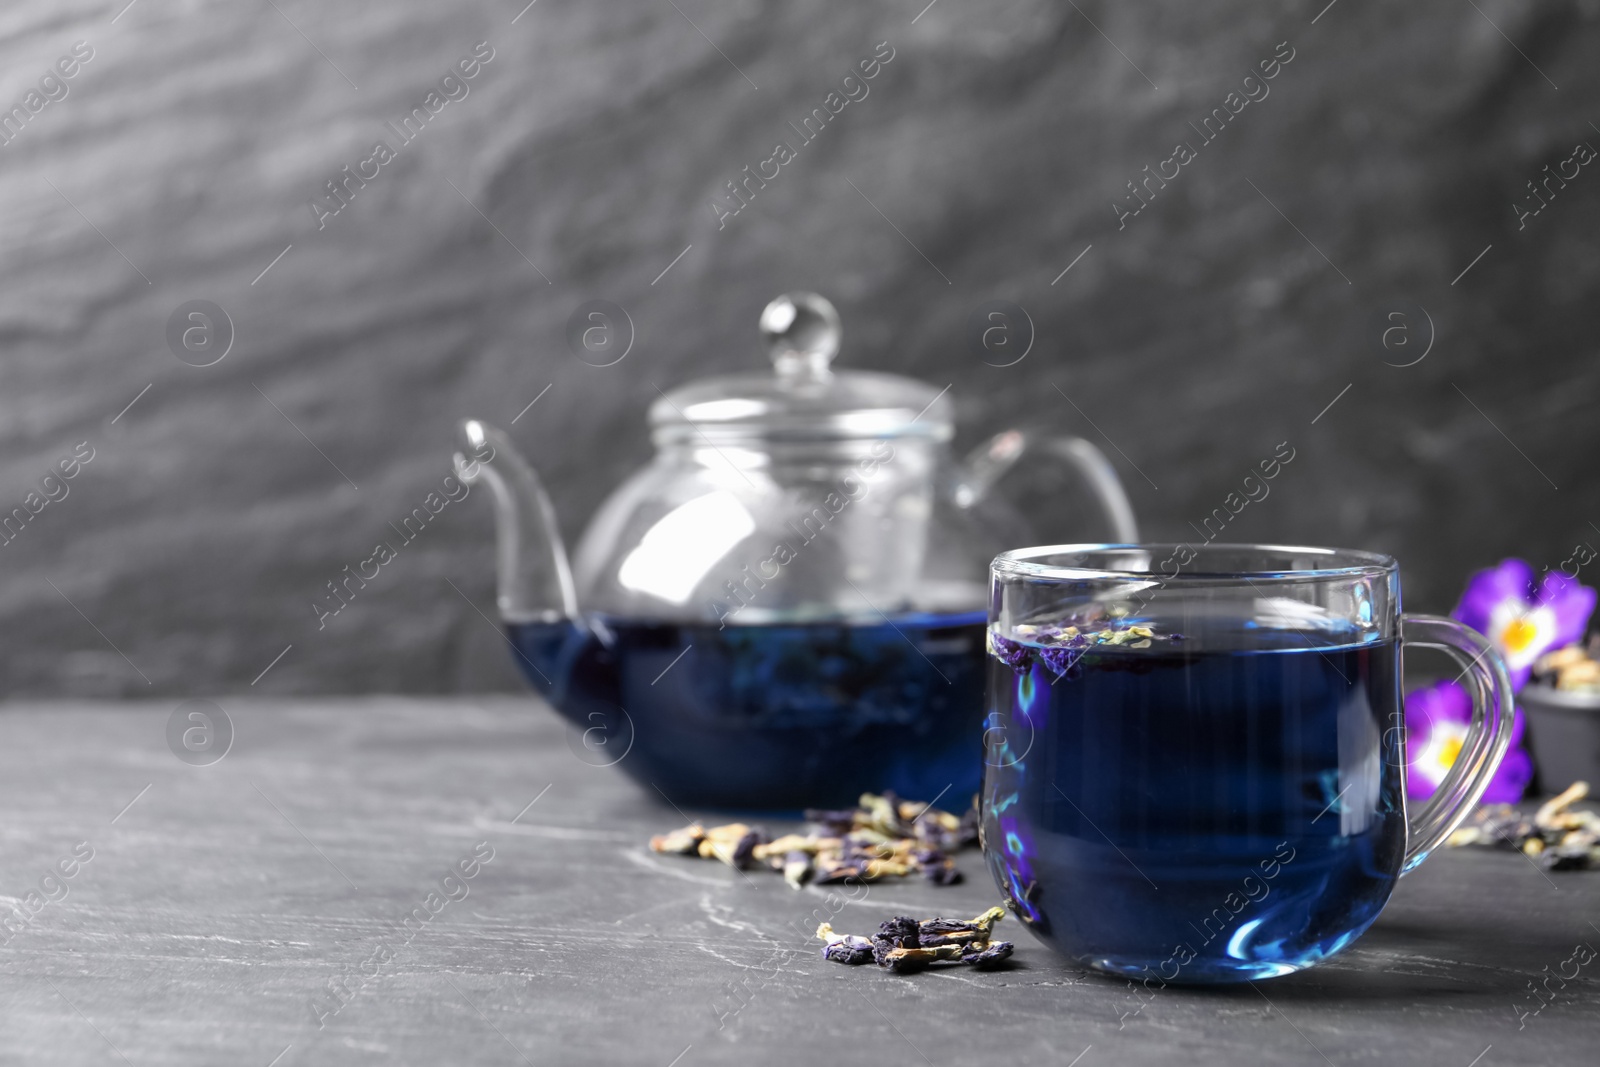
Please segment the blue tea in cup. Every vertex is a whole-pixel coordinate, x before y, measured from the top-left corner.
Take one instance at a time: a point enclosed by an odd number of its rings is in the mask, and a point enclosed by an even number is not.
[[[982,834],[986,860],[1015,913],[1042,940],[1085,967],[1158,984],[1235,982],[1293,973],[1346,948],[1374,921],[1400,877],[1443,841],[1480,797],[1510,740],[1513,699],[1500,657],[1479,634],[1449,619],[1401,614],[1398,567],[1389,557],[1326,548],[1216,545],[1064,546],[1009,551],[992,563]],[[1446,650],[1459,658],[1476,703],[1471,731],[1441,789],[1407,822],[1400,651],[1404,642]]]

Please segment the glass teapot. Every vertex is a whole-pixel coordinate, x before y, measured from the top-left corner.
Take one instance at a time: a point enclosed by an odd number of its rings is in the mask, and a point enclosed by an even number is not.
[[[961,461],[951,455],[952,406],[944,391],[904,376],[831,368],[842,337],[836,309],[819,295],[795,292],[771,301],[759,320],[773,371],[706,378],[661,395],[648,413],[656,455],[605,500],[580,541],[571,568],[541,482],[504,433],[479,420],[462,421],[455,469],[464,483],[488,485],[496,507],[499,611],[526,677],[574,726],[568,742],[580,760],[617,765],[677,804],[784,809],[852,803],[863,790],[927,799],[949,789],[964,802],[977,788],[981,762],[988,563],[999,551],[1039,539],[990,489],[1030,451],[1056,458],[1082,474],[1121,543],[1138,541],[1132,511],[1114,470],[1099,450],[1083,439],[1000,432]]]

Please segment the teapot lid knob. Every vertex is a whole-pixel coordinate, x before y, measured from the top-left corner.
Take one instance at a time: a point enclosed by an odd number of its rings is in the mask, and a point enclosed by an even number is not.
[[[777,373],[782,379],[824,381],[830,376],[829,364],[838,353],[842,331],[838,312],[826,298],[811,292],[797,292],[780,295],[766,306],[760,317],[760,330]]]

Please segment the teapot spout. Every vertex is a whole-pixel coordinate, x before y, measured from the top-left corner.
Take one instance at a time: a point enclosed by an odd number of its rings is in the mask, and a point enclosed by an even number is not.
[[[497,537],[497,603],[502,620],[513,623],[549,622],[578,616],[578,606],[573,579],[551,504],[540,480],[504,432],[478,419],[465,419],[459,424],[458,449],[453,458],[457,477],[467,485],[487,484],[494,501]]]

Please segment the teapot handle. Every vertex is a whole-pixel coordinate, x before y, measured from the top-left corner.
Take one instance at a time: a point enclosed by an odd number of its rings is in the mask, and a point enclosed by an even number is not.
[[[963,465],[964,479],[958,489],[957,501],[967,508],[985,497],[993,486],[1029,451],[1039,452],[1063,462],[1077,472],[1088,485],[1111,525],[1113,542],[1134,545],[1140,540],[1132,508],[1118,476],[1102,451],[1085,439],[1071,436],[1030,434],[1019,429],[1009,429],[996,435],[969,453]]]

